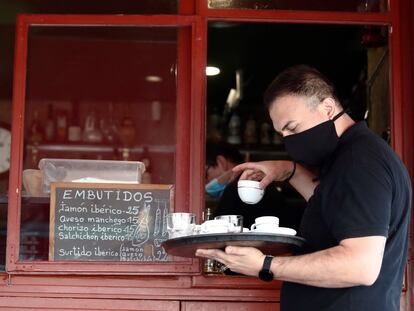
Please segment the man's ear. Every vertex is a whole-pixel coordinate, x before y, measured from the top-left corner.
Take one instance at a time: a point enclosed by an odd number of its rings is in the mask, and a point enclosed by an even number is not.
[[[224,156],[220,155],[219,154],[216,158],[216,163],[218,164],[219,168],[220,168],[224,171],[227,171],[228,169],[228,162],[229,162]]]
[[[320,109],[321,108],[323,113],[327,115],[327,117],[331,120],[337,113],[338,108],[334,99],[330,97],[328,97],[324,99],[320,105]]]

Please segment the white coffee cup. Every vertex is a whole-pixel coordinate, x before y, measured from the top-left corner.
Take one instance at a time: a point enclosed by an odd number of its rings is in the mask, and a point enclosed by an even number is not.
[[[234,225],[225,220],[219,219],[215,219],[211,220],[208,220],[201,224],[201,233],[225,233],[232,232],[234,229]]]
[[[277,231],[279,227],[274,224],[254,224],[251,226],[251,230],[253,231],[260,232],[272,232]]]
[[[264,190],[263,189],[259,187],[260,182],[251,180],[239,180],[238,183],[238,194],[240,198],[244,203],[251,204],[255,204],[259,202],[262,198],[264,194]]]
[[[263,216],[255,218],[255,223],[258,224],[276,224],[274,225],[279,226],[279,218],[275,216]]]
[[[251,230],[267,232],[274,231],[278,228],[279,224],[279,218],[274,216],[262,216],[255,219],[255,223],[251,226]]]

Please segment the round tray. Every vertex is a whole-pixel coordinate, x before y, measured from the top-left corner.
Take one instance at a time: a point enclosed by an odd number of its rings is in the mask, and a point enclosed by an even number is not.
[[[264,254],[276,256],[290,254],[297,251],[304,245],[305,241],[303,238],[295,236],[269,233],[224,233],[220,234],[203,234],[176,238],[167,240],[162,243],[162,246],[166,251],[170,255],[182,257],[188,257],[193,258],[197,249],[223,249],[227,246],[234,246],[255,247],[262,251]]]

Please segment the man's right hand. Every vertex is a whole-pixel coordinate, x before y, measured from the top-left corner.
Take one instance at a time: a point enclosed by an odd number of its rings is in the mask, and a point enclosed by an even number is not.
[[[284,160],[279,160],[277,161],[272,161],[250,162],[245,163],[238,165],[233,168],[233,172],[238,173],[243,172],[239,179],[260,180],[260,188],[265,189],[272,181],[282,181],[286,179],[291,174],[294,167],[293,162]]]
[[[281,160],[276,161],[248,162],[239,165],[233,168],[234,172],[238,173],[242,172],[240,179],[256,180],[260,180],[260,187],[264,189],[273,181],[284,181],[290,176],[294,168],[293,161]],[[315,189],[319,182],[313,173],[299,164],[297,164],[295,174],[290,178],[289,182],[303,197],[307,202],[312,196]]]

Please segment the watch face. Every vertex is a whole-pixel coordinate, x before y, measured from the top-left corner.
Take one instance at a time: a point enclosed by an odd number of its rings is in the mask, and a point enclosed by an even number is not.
[[[261,280],[269,282],[273,280],[273,273],[271,271],[265,270],[263,270],[259,272],[259,277]]]
[[[10,166],[10,153],[11,139],[11,135],[10,131],[4,128],[0,128],[0,173],[3,173],[8,171]]]

